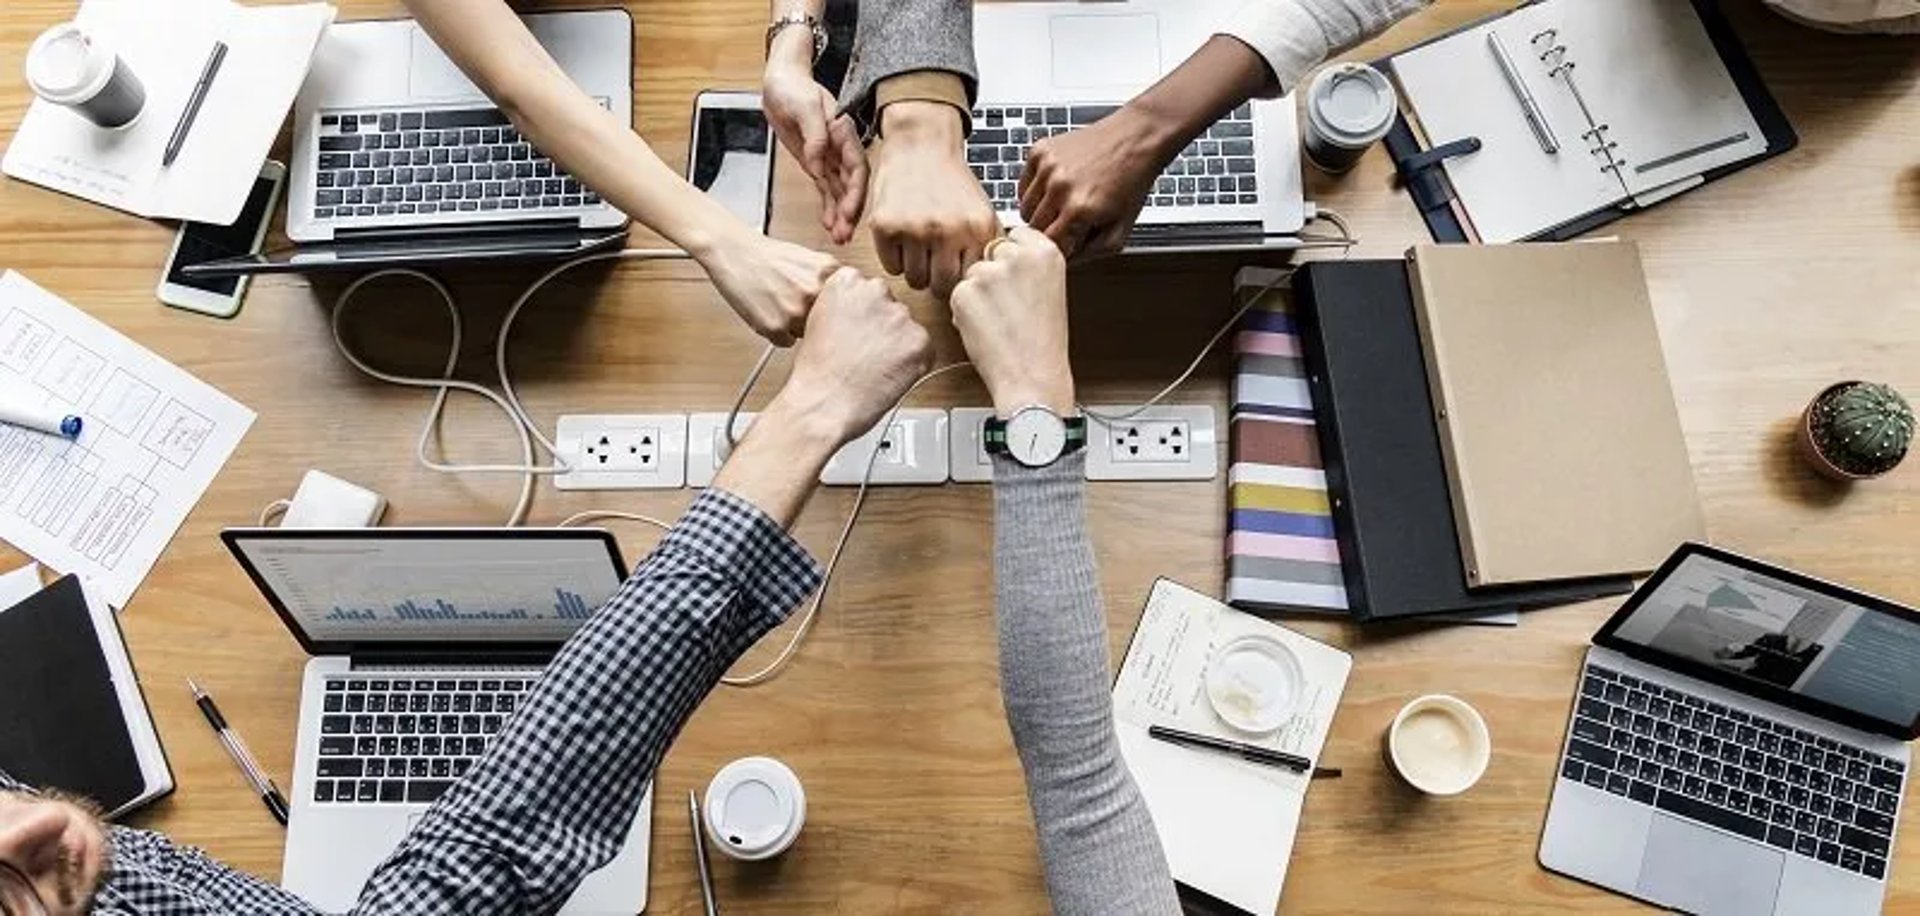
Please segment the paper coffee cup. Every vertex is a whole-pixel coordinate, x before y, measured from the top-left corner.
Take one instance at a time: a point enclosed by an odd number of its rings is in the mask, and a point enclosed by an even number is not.
[[[1397,96],[1389,80],[1378,70],[1363,63],[1347,63],[1325,67],[1311,83],[1306,96],[1306,129],[1303,135],[1305,153],[1309,161],[1324,171],[1337,174],[1350,170],[1371,146],[1382,138],[1392,126],[1397,110]]]
[[[138,119],[147,100],[143,84],[123,59],[102,41],[70,22],[49,28],[32,43],[26,56],[25,73],[28,84],[38,96],[50,102],[70,108],[102,128],[123,128]]]
[[[1413,788],[1428,795],[1445,796],[1460,794],[1473,786],[1485,772],[1491,757],[1490,735],[1483,719],[1471,705],[1451,695],[1426,695],[1409,702],[1398,713],[1385,734],[1385,754],[1391,769]]]
[[[715,775],[706,790],[703,819],[710,841],[733,858],[746,861],[760,861],[780,855],[796,842],[804,824],[806,813],[805,791],[796,774],[780,761],[765,757],[747,757],[728,764]]]

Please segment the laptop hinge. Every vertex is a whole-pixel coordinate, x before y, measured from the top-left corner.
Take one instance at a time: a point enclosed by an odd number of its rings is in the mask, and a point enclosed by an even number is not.
[[[496,652],[486,651],[437,652],[399,650],[356,652],[350,658],[352,670],[367,670],[387,668],[454,667],[474,670],[544,668],[554,657],[555,651]]]
[[[530,233],[553,232],[579,233],[583,228],[580,219],[558,218],[477,223],[426,223],[403,226],[375,227],[344,227],[334,230],[334,241],[389,240],[429,237],[438,239],[498,236],[523,236]]]

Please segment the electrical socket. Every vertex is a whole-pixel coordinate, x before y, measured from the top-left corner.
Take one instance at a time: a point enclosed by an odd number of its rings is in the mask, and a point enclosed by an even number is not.
[[[554,477],[555,487],[564,490],[673,489],[686,485],[687,416],[678,414],[654,415],[564,415],[557,421],[555,448],[572,470]]]
[[[949,410],[949,455],[950,479],[955,482],[966,483],[992,482],[993,466],[984,446],[984,423],[995,414],[991,408],[974,408],[956,407]]]
[[[722,435],[722,428],[726,421],[726,412],[694,413],[688,417],[688,444],[686,456],[686,484],[701,489],[710,485],[719,468],[723,465],[730,450]],[[734,427],[736,438],[744,436],[757,414],[743,411],[736,416]]]
[[[858,486],[872,461],[871,483],[875,485],[934,485],[947,483],[949,474],[948,415],[946,410],[925,408],[903,408],[896,413],[884,435],[879,425],[841,448],[826,465],[821,474],[821,482],[827,485]]]
[[[1126,420],[1110,424],[1089,415],[1087,473],[1089,481],[1212,480],[1218,473],[1219,451],[1214,410],[1210,405],[1163,405],[1150,408]],[[1138,407],[1118,406],[1094,406],[1092,412],[1111,416],[1128,414]]]

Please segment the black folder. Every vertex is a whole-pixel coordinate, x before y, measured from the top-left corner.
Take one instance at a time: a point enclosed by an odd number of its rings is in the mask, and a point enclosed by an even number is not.
[[[173,784],[137,684],[116,676],[106,653],[122,652],[112,610],[101,609],[107,620],[102,624],[91,608],[78,579],[70,575],[9,609],[0,610],[0,768],[18,781],[37,788],[55,788],[90,798],[114,815],[170,792]],[[145,767],[135,742],[151,742],[158,765]],[[116,627],[113,636],[103,639],[99,626]],[[137,700],[137,711],[129,718],[127,702]],[[126,690],[133,691],[129,701],[122,698]]]
[[[1531,607],[1575,602],[1632,591],[1632,577],[1616,576],[1469,590],[1463,570],[1439,437],[1431,414],[1428,381],[1405,262],[1400,260],[1312,261],[1294,277],[1297,325],[1309,380],[1344,579],[1353,615],[1360,620]]]

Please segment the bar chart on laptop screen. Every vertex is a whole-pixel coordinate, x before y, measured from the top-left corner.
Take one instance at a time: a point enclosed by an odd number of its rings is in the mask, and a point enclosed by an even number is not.
[[[379,542],[351,540],[259,541],[244,547],[260,576],[287,611],[313,638],[324,640],[361,639],[560,640],[587,621],[619,585],[619,573],[600,542],[515,540],[506,542],[420,539]]]

